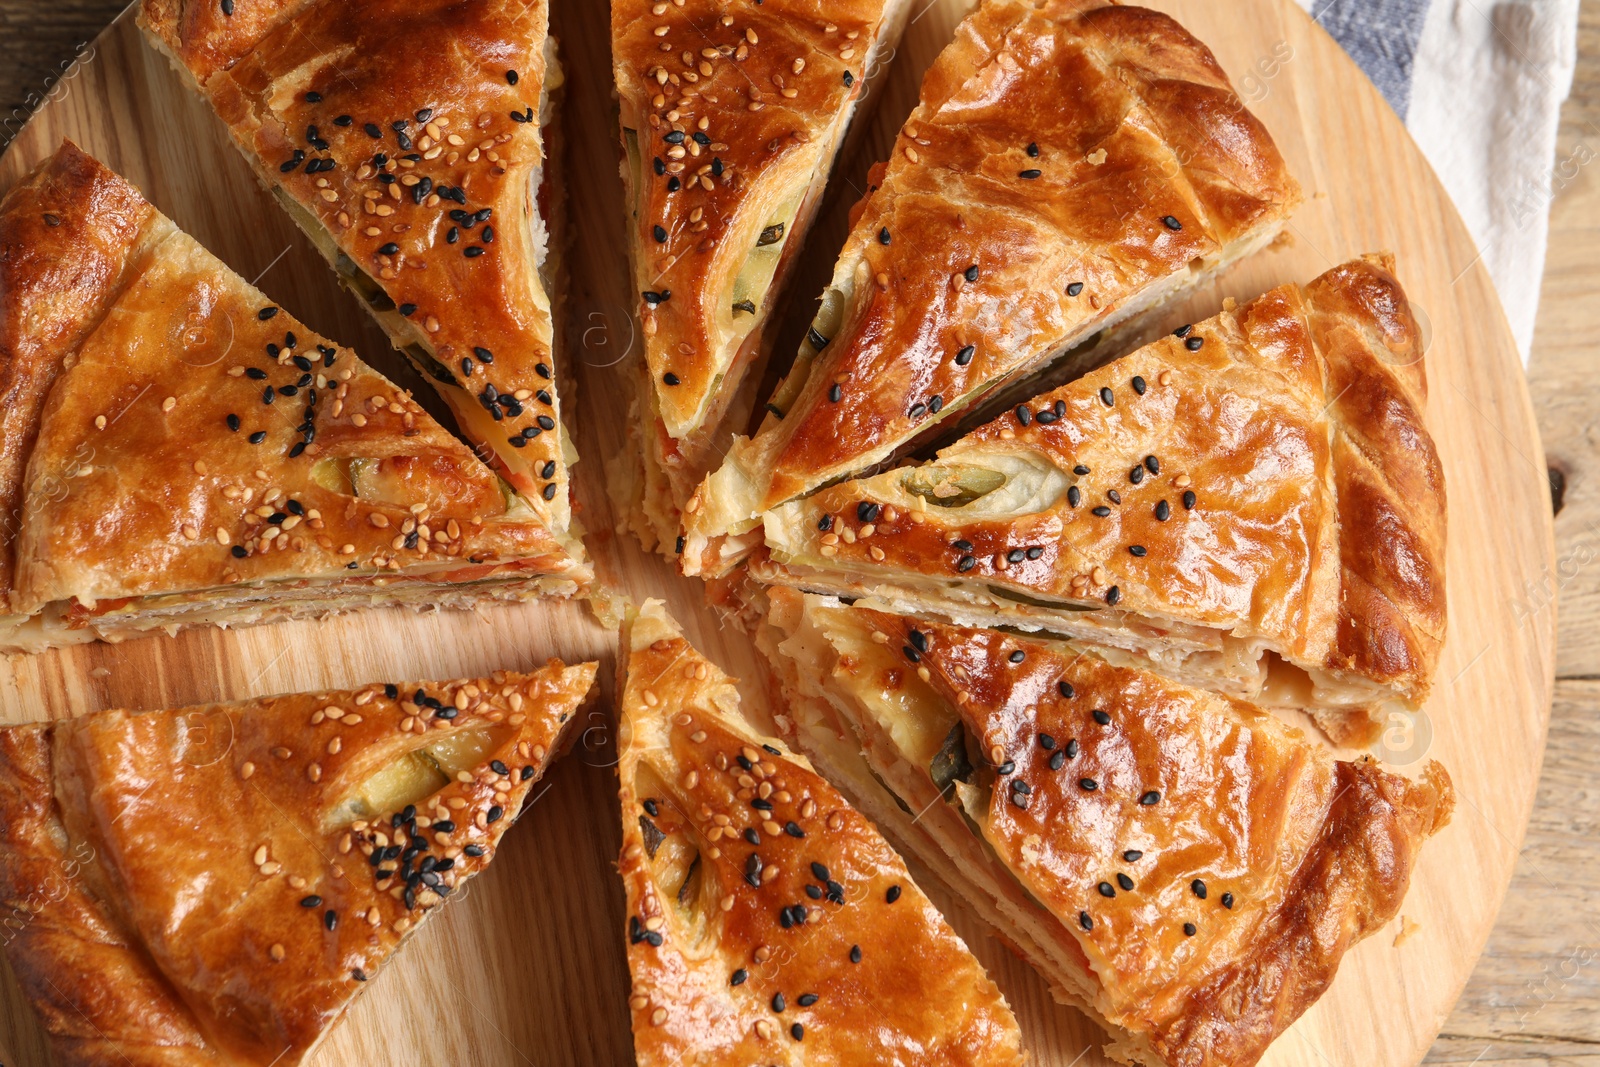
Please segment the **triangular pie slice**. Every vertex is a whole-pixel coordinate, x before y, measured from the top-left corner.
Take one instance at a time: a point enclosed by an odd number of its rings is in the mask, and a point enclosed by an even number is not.
[[[646,545],[672,551],[680,528],[679,510],[722,452],[725,416],[745,430],[754,397],[739,395],[748,371],[758,370],[771,348],[766,328],[818,207],[843,136],[881,56],[893,49],[912,4],[905,0],[775,0],[731,10],[720,0],[697,0],[665,6],[652,0],[619,0],[611,6],[612,48],[624,146],[633,283],[642,330],[641,394],[632,424],[639,437],[633,527]]]
[[[571,523],[567,467],[574,458],[562,426],[556,379],[568,384],[555,359],[552,302],[563,276],[551,234],[563,211],[556,167],[549,165],[553,96],[563,83],[544,0],[313,0],[219,3],[196,0],[144,0],[140,20],[153,43],[199,86],[263,181],[389,335],[449,403],[463,432],[480,446],[552,530],[565,533]]]
[[[1369,257],[1339,266],[1304,287],[1289,284],[1153,344],[1027,403],[942,450],[935,461],[837,485],[765,516],[766,557],[751,566],[757,578],[850,597],[873,596],[897,608],[977,624],[1052,630],[1142,657],[1178,679],[1265,702],[1312,708],[1336,740],[1365,743],[1393,700],[1419,706],[1429,692],[1446,632],[1445,552],[1446,510],[1442,467],[1422,417],[1426,395],[1422,334],[1387,257]]]
[[[754,732],[740,713],[735,683],[691,648],[657,601],[649,601],[625,628],[622,638],[620,766],[623,846],[620,868],[626,887],[635,1051],[640,1067],[861,1064],[937,1067],[1021,1065],[1018,1027],[1000,992],[909,876],[904,863],[871,825],[800,757]]]
[[[3,949],[61,1064],[186,1067],[292,1067],[301,1063],[430,913],[495,858],[502,837],[563,741],[595,677],[595,664],[567,667],[554,661],[535,672],[442,683],[383,685],[162,711],[107,711],[72,720],[0,730],[0,892],[12,920]]]
[[[792,729],[820,768],[956,890],[1040,971],[1063,1002],[1080,1007],[1108,1031],[1112,1059],[1155,1067],[1219,1064],[1248,1067],[1328,988],[1347,949],[1397,916],[1424,840],[1446,824],[1454,801],[1449,776],[1432,761],[1411,781],[1366,760],[1343,762],[1257,706],[1180,685],[1144,670],[1113,665],[1086,648],[997,632],[936,625],[779,589],[767,638],[789,690]]]
[[[762,512],[899,455],[1068,351],[1273,241],[1300,194],[1269,134],[1240,101],[1210,51],[1165,14],[1093,0],[984,0],[926,74],[920,103],[900,133],[889,161],[874,174],[807,341],[755,438],[736,440],[725,462],[685,505],[685,572],[723,574],[749,550]]]
[[[0,637],[3,647],[24,648],[204,623],[231,625],[373,605],[449,606],[577,592],[591,577],[579,543],[550,529],[547,520],[393,383],[296,321],[159,214],[128,183],[69,143],[0,204],[0,293],[0,389],[9,400],[0,416],[0,493],[6,506],[2,588],[9,613]]]

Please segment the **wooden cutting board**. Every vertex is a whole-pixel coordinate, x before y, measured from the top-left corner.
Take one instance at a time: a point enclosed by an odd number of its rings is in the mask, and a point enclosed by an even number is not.
[[[1250,106],[1265,120],[1308,192],[1286,246],[1258,256],[1172,313],[1174,324],[1214,313],[1224,295],[1248,298],[1281,281],[1304,281],[1356,253],[1393,249],[1404,284],[1431,322],[1429,419],[1446,466],[1453,517],[1449,553],[1450,639],[1426,716],[1386,734],[1387,755],[1412,766],[1425,754],[1448,765],[1461,798],[1454,823],[1427,846],[1403,914],[1416,930],[1398,945],[1399,920],[1349,954],[1332,989],[1266,1057],[1271,1067],[1410,1067],[1421,1060],[1475,963],[1507,887],[1534,796],[1552,689],[1556,572],[1544,462],[1518,358],[1486,270],[1444,191],[1392,112],[1347,56],[1289,0],[1155,0],[1211,45]],[[489,872],[443,910],[373,984],[316,1060],[317,1067],[358,1064],[416,1067],[607,1067],[631,1063],[620,883],[610,679],[573,755],[555,769]],[[614,664],[614,637],[577,604],[543,604],[430,616],[393,612],[79,648],[0,661],[0,722],[32,721],[119,706],[146,708],[377,680],[455,677],[535,664],[552,655]],[[99,38],[0,162],[0,193],[69,136],[138,184],[162,211],[310,325],[408,381],[380,333],[256,182],[220,127],[140,39],[130,11]],[[568,176],[574,237],[565,358],[581,365],[582,390],[574,411],[583,459],[576,474],[583,519],[604,580],[631,597],[664,596],[700,646],[732,672],[759,680],[750,645],[706,608],[695,583],[678,577],[620,533],[604,488],[607,459],[626,448],[625,358],[638,355],[626,285],[605,5],[597,0],[552,0],[570,77]],[[870,101],[796,282],[782,352],[792,352],[846,230],[846,212],[914,102],[921,75],[969,6],[961,0],[924,0],[891,65],[868,84]],[[1094,1026],[1051,1001],[1042,982],[945,894],[933,894],[1006,991],[1040,1067],[1104,1065]],[[40,1034],[8,971],[0,970],[0,1061],[32,1067],[48,1062]]]

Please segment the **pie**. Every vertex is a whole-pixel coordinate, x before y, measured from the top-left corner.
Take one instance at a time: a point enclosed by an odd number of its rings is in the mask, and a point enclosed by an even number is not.
[[[596,665],[568,667],[554,661],[534,672],[443,683],[390,685],[152,712],[107,711],[72,720],[0,730],[0,886],[10,918],[4,953],[48,1035],[56,1063],[78,1067],[295,1067],[307,1058],[349,1005],[436,907],[491,862],[531,788],[566,741],[574,714],[592,687]]]
[[[630,522],[646,546],[671,551],[677,539],[680,508],[716,459],[730,427],[745,429],[754,397],[740,395],[748,372],[759,369],[771,347],[767,327],[827,185],[834,158],[880,58],[893,49],[912,4],[907,0],[777,0],[732,10],[720,0],[697,0],[665,6],[652,0],[617,0],[611,6],[612,48],[621,115],[633,280],[644,353],[633,425],[638,435]]]
[[[563,81],[544,0],[486,0],[466,6],[454,0],[277,0],[218,4],[212,0],[144,0],[140,25],[212,105],[264,183],[421,373],[434,382],[467,436],[478,443],[542,521],[563,535],[571,526],[567,466],[575,458],[560,421],[552,305],[564,275],[553,230],[563,211],[556,167],[549,166],[556,95]]]
[[[574,594],[591,580],[581,550],[394,384],[292,318],[163,217],[130,184],[69,143],[0,202],[0,501],[5,520],[0,541],[0,648],[25,649],[202,624],[235,625],[377,605],[465,607],[484,600]]]
[[[751,571],[760,580],[852,597],[872,596],[892,608],[977,625],[1006,625],[1070,635],[1152,663],[1174,678],[1243,697],[1310,708],[1337,741],[1366,744],[1394,703],[1418,707],[1429,693],[1446,633],[1446,501],[1441,463],[1424,421],[1426,385],[1421,331],[1386,255],[1342,264],[1305,286],[1285,285],[1022,404],[941,451],[934,461],[835,485],[764,515],[764,546]]]
[[[1240,101],[1210,51],[1165,14],[1093,0],[986,0],[964,21],[925,77],[920,102],[901,131],[889,161],[875,170],[807,340],[754,437],[735,439],[724,462],[685,504],[683,569],[689,574],[724,575],[760,541],[761,516],[770,509],[905,453],[1097,336],[1274,241],[1300,194],[1269,134]]]
[[[620,763],[623,846],[620,868],[628,895],[628,958],[634,984],[630,1005],[639,1067],[859,1064],[880,1067],[1021,1067],[1018,1025],[997,988],[909,876],[904,863],[875,830],[804,759],[754,732],[741,714],[735,682],[694,651],[657,601],[649,601],[624,629],[618,689],[622,693]]]
[[[1023,953],[1063,1002],[1083,1009],[1107,1031],[1113,1060],[1150,1067],[1249,1066],[1327,989],[1346,950],[1396,917],[1423,841],[1447,824],[1454,799],[1448,774],[1431,761],[1414,781],[1383,770],[1368,758],[1343,763],[1260,707],[1182,685],[1064,642],[936,624],[779,589],[774,595],[767,645],[782,666],[793,712],[789,725],[814,762]]]

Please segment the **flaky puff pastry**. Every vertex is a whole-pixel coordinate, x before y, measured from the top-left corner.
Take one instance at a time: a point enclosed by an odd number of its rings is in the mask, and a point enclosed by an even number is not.
[[[574,713],[593,686],[595,664],[567,667],[555,661],[534,672],[443,683],[390,685],[152,712],[107,711],[74,720],[0,730],[0,892],[14,922],[4,953],[45,1028],[58,1067],[290,1067],[301,1062],[424,919],[492,859],[533,785],[562,746]]]
[[[849,596],[875,595],[903,609],[967,621],[1054,630],[1144,657],[1179,678],[1243,696],[1308,706],[1339,741],[1364,742],[1375,730],[1388,700],[1420,704],[1429,692],[1446,632],[1446,500],[1441,463],[1424,421],[1426,386],[1421,332],[1388,256],[1372,256],[1337,267],[1305,286],[1284,285],[1030,401],[941,451],[934,462],[837,485],[766,515],[767,558],[751,567],[758,578]],[[1273,657],[1282,660],[1272,681],[1266,667]]]
[[[260,176],[404,352],[435,382],[468,436],[490,449],[504,474],[558,534],[569,529],[567,450],[556,387],[548,232],[559,196],[542,131],[552,117],[550,95],[561,83],[544,0],[315,0],[251,0],[226,13],[212,0],[144,0],[140,18],[152,41],[193,78]]]
[[[719,0],[661,4],[651,0],[619,0],[611,5],[612,51],[621,115],[633,280],[643,343],[643,388],[635,419],[644,469],[633,524],[645,543],[671,549],[678,533],[680,508],[719,456],[729,428],[746,429],[753,397],[737,397],[748,371],[758,371],[771,347],[765,330],[815,214],[844,135],[881,56],[893,49],[911,5],[908,0],[778,0],[732,8]]]
[[[754,734],[741,716],[734,682],[690,647],[658,601],[649,601],[623,630],[619,688],[623,692],[620,765],[623,847],[620,867],[627,892],[634,1041],[640,1067],[746,1067],[750,1064],[897,1067],[1005,1066],[1023,1063],[1016,1023],[995,985],[911,879],[900,857],[803,759]]]
[[[877,776],[855,776],[871,790],[888,789],[917,819],[889,801],[890,826],[1037,966],[1064,1002],[1082,1007],[1108,1030],[1113,1059],[1156,1067],[1249,1067],[1328,987],[1346,950],[1397,915],[1423,842],[1448,822],[1454,795],[1446,770],[1431,761],[1414,782],[1367,761],[1341,762],[1259,707],[1173,683],[1147,671],[1112,665],[1091,651],[1063,643],[929,623],[819,598],[781,592],[778,611],[803,746],[838,749],[831,724],[840,721]],[[808,701],[828,709],[821,717],[803,710]]]
[[[984,0],[926,74],[920,103],[902,130],[887,164],[875,172],[800,359],[772,400],[774,410],[753,439],[737,439],[726,461],[685,505],[685,572],[721,575],[747,553],[763,511],[895,456],[999,390],[1102,331],[1272,241],[1300,196],[1270,135],[1238,98],[1209,50],[1164,13],[1092,0]]]
[[[575,591],[590,578],[578,544],[556,534],[520,498],[508,498],[497,475],[392,382],[293,319],[148,205],[133,187],[69,142],[0,204],[0,311],[0,386],[10,401],[0,416],[0,492],[7,507],[2,585],[14,626],[0,641],[20,647],[196,622],[231,623],[397,600],[397,580],[426,583],[443,602],[456,602],[471,582],[478,597]]]

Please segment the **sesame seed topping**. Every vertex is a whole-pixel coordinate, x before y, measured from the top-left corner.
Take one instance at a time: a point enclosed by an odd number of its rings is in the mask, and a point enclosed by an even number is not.
[[[1162,223],[1170,230],[1179,232],[1182,228],[1182,224],[1175,216],[1167,215],[1162,218]]]

